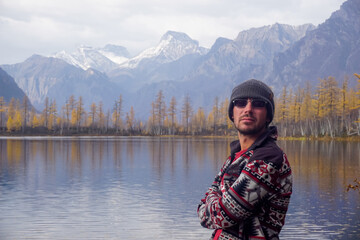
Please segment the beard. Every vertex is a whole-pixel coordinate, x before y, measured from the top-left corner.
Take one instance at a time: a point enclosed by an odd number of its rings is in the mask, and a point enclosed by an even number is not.
[[[261,127],[253,128],[243,129],[236,127],[237,131],[242,135],[247,136],[251,135],[255,135],[261,132],[265,129],[266,125],[264,125]]]
[[[235,127],[240,134],[245,136],[256,135],[263,131],[267,126],[267,122],[263,122],[265,123],[259,125],[255,125],[251,127],[242,127],[239,125],[235,124]],[[247,116],[242,116],[245,117],[249,117]]]

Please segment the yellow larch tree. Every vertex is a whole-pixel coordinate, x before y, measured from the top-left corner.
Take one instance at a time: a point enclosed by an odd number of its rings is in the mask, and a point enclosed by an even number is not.
[[[122,110],[123,112],[122,106],[123,102],[122,95],[120,95],[118,99],[118,100],[115,101],[113,110],[112,115],[112,123],[116,130],[117,133],[122,127]]]
[[[309,81],[307,81],[306,84],[306,86],[303,93],[303,98],[300,111],[300,120],[303,121],[308,121],[311,119],[313,112],[312,100],[311,93],[311,86]]]
[[[360,135],[360,74],[355,73],[354,75],[356,76],[357,80],[357,87],[355,103],[354,110],[357,110],[358,116],[357,120],[354,122],[357,123],[358,135]]]
[[[315,96],[316,102],[315,100],[316,108],[316,114],[317,118],[321,119],[326,116],[326,80],[324,79],[319,79],[319,84],[317,87],[316,93]]]
[[[207,115],[206,122],[206,127],[208,131],[213,131],[213,127],[214,117],[213,111],[212,111]]]
[[[285,123],[287,120],[288,116],[287,105],[288,102],[287,89],[285,85],[282,90],[281,96],[277,102],[277,111],[275,111],[275,115],[277,118],[276,120],[280,122],[281,123]]]
[[[301,103],[300,114],[300,119],[301,123],[304,123],[304,128],[300,130],[302,131],[302,136],[307,135],[305,136],[309,136],[313,134],[315,126],[315,108],[313,104],[313,101],[311,91],[312,91],[311,86],[309,81],[307,81],[306,84],[303,94],[302,105]]]
[[[338,84],[334,77],[328,77],[327,81],[326,82],[326,100],[328,108],[327,112],[327,116],[331,115],[332,116],[336,115],[338,102],[339,91]]]
[[[76,126],[78,131],[79,131],[82,121],[82,119],[85,114],[84,105],[83,100],[81,96],[80,95],[76,105],[76,121],[77,119]]]
[[[48,111],[48,127],[47,125],[48,130],[53,130],[56,124],[57,114],[57,109],[56,102],[57,101],[53,100],[50,105]]]
[[[71,117],[70,121],[72,127],[73,125],[73,127],[77,125],[78,121],[78,117],[76,109],[74,109],[76,108],[72,109],[71,113]]]
[[[34,128],[41,126],[40,125],[40,121],[36,114],[34,116],[33,114],[31,126]]]
[[[48,128],[48,124],[49,110],[49,100],[47,96],[45,99],[44,108],[42,112],[42,117],[41,115],[42,121],[42,125],[43,123],[44,127]]]
[[[204,109],[201,107],[199,107],[197,111],[193,117],[192,124],[193,122],[193,131],[198,132],[196,133],[201,133],[205,130],[206,126],[206,121]]]
[[[176,115],[177,107],[177,102],[175,97],[172,97],[170,102],[167,115],[168,115],[169,122],[170,134],[174,134],[175,132],[177,119]]]
[[[30,102],[28,98],[26,97],[28,96],[24,96],[23,98],[22,105],[22,117],[23,121],[22,125],[23,127],[23,131],[24,131],[28,124],[29,117],[30,113]]]
[[[98,112],[98,126],[100,129],[104,129],[106,126],[106,121],[104,112],[103,107],[103,103],[101,100],[98,105],[98,109],[97,114]]]
[[[7,125],[6,123],[7,131],[10,132],[14,130],[14,123],[12,122],[14,122],[11,116],[8,116]]]
[[[133,106],[131,106],[130,111],[130,112],[126,114],[126,118],[127,128],[131,133],[134,131],[135,121],[135,114]]]
[[[4,98],[5,97],[0,96],[0,130],[1,128],[3,125],[3,124],[5,117],[6,104]]]
[[[191,103],[190,98],[191,97],[187,94],[185,97],[182,108],[181,112],[182,116],[182,121],[185,133],[189,133],[191,129],[190,120],[192,116],[193,112]]]
[[[221,103],[220,114],[220,123],[224,129],[225,130],[225,134],[227,134],[228,130],[232,129],[233,127],[233,123],[230,119],[228,115],[229,103],[229,99],[227,98]]]
[[[11,99],[8,105],[7,110],[7,116],[12,118],[13,120],[15,116],[15,104],[16,106],[15,100],[16,102],[15,98],[11,98]]]
[[[88,126],[91,126],[91,128],[95,128],[96,127],[97,113],[97,108],[96,103],[93,102],[90,107],[90,110],[88,118]]]
[[[16,110],[15,113],[15,115],[13,123],[13,126],[17,132],[18,131],[20,130],[22,126],[22,122],[23,122],[20,110]]]
[[[166,105],[164,99],[165,97],[162,90],[159,90],[158,95],[157,93],[156,98],[154,104],[154,114],[155,112],[154,119],[155,127],[158,134],[162,134],[162,132],[164,125],[164,120],[166,117]]]
[[[227,98],[222,102],[220,104],[220,112],[219,123],[221,127],[225,130],[225,134],[230,128],[231,130],[233,126],[232,123],[232,122],[229,118],[228,113],[229,103],[229,99]]]
[[[297,112],[296,106],[297,108],[296,98],[294,94],[293,93],[292,89],[290,89],[288,96],[287,109],[286,107],[288,114],[288,118],[289,122],[294,123],[295,123],[296,115],[296,110]]]
[[[72,112],[76,105],[76,103],[74,95],[71,95],[67,101],[66,102],[65,106],[63,106],[65,118],[65,124],[68,130],[71,124]]]
[[[213,105],[211,113],[213,117],[212,118],[212,122],[209,122],[209,124],[212,124],[212,127],[215,134],[216,134],[218,129],[220,118],[220,107],[219,98],[216,96],[214,100],[214,105]]]
[[[348,124],[350,119],[349,94],[350,93],[348,89],[348,78],[345,78],[340,89],[339,90],[339,100],[337,106],[337,116],[339,116],[340,120],[340,124],[339,129],[341,132],[345,132],[349,133],[350,129],[350,125]]]

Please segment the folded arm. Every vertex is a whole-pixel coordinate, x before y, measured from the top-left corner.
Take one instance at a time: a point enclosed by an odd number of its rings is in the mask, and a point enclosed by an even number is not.
[[[273,179],[278,173],[273,166],[261,160],[255,160],[246,165],[236,180],[227,190],[222,193],[220,190],[220,184],[219,175],[215,178],[216,180],[211,188],[207,192],[198,207],[198,215],[200,219],[201,225],[207,228],[220,228],[224,229],[240,223],[256,213],[259,206],[263,199],[275,191],[275,187],[269,186],[269,179]]]

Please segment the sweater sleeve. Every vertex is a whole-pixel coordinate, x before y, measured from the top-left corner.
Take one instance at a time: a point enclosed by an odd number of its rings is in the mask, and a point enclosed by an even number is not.
[[[278,171],[273,164],[262,160],[252,160],[243,169],[236,181],[225,191],[214,191],[209,189],[205,197],[200,204],[198,208],[198,214],[201,220],[201,225],[207,228],[220,228],[224,229],[243,222],[245,220],[253,215],[259,210],[259,206],[263,199],[276,192],[276,180],[278,176]]]
[[[205,196],[199,203],[197,212],[200,219],[200,222],[203,227],[212,228],[208,223],[209,218],[209,214],[206,211],[208,204],[211,200],[212,199],[221,197],[222,193],[221,192],[220,186],[222,177],[225,173],[225,169],[231,164],[231,158],[229,157],[225,162],[222,167],[220,171],[216,176],[211,186],[205,194]]]

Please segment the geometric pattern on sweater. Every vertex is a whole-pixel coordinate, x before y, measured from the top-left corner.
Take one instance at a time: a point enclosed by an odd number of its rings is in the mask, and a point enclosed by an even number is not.
[[[235,237],[231,234],[227,233],[226,231],[222,231],[219,237],[219,239],[228,240],[240,240],[240,238]]]
[[[290,165],[285,154],[279,148],[275,148],[273,143],[260,145],[264,148],[251,149],[240,155],[236,155],[233,159],[229,157],[224,164],[211,186],[198,206],[198,213],[201,225],[208,228],[221,229],[225,229],[221,233],[219,239],[277,239],[285,220],[285,216],[287,211],[292,190],[292,178]],[[275,155],[268,149],[277,151],[280,153]],[[259,158],[253,159],[255,155]],[[237,228],[237,232],[232,230]]]

